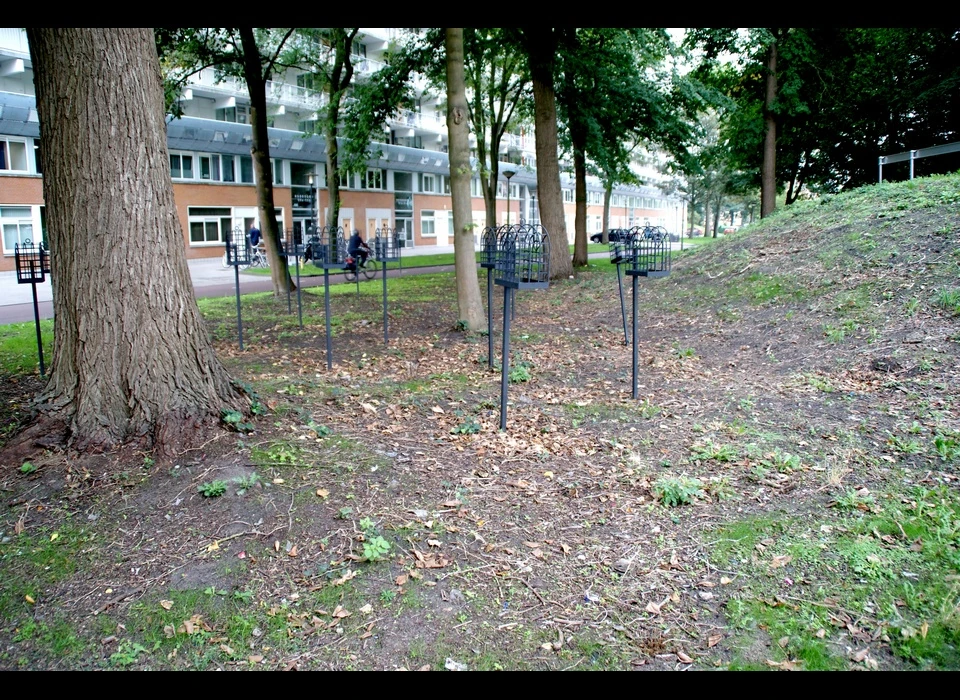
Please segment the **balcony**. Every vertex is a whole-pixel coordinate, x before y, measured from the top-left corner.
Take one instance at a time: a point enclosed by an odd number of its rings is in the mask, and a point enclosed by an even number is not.
[[[317,111],[322,105],[325,97],[323,93],[280,81],[266,81],[266,96],[268,104],[279,105],[297,110]],[[243,96],[249,100],[249,94],[245,81],[236,77],[225,76],[217,82],[213,69],[206,69],[189,79],[189,85],[194,95],[216,98]]]

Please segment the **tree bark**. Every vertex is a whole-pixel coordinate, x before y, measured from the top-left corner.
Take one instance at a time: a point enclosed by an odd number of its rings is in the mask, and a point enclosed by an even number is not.
[[[451,189],[454,226],[455,267],[459,321],[474,332],[486,327],[486,320],[483,310],[479,288],[472,221],[472,210],[470,194],[470,183],[471,177],[468,116],[464,74],[463,28],[445,28],[447,102],[447,117]]]
[[[610,210],[613,184],[608,182],[604,186],[604,194],[603,213],[601,234],[602,234],[601,242],[605,245],[608,244],[608,235],[610,219]]]
[[[286,256],[280,256],[281,238],[276,221],[267,126],[266,80],[252,28],[239,28],[243,53],[243,65],[245,78],[251,103],[250,112],[252,135],[251,153],[254,169],[261,229],[267,252],[275,296],[295,288],[289,273]]]
[[[763,157],[761,173],[761,218],[765,217],[774,211],[776,194],[776,123],[773,106],[777,96],[777,77],[776,73],[777,55],[777,43],[774,39],[769,47],[766,64],[764,115],[765,125],[765,131],[763,145]]]
[[[527,44],[534,97],[535,145],[536,149],[538,192],[541,222],[550,237],[550,275],[552,279],[566,278],[573,274],[573,270],[565,224],[558,159],[557,114],[554,84],[554,71],[557,42],[556,30],[548,28],[530,27],[523,31]]]
[[[184,247],[184,238],[174,204],[167,149],[163,93],[154,37],[151,29],[29,29],[28,33],[44,153],[44,194],[51,256],[55,339],[51,377],[37,403],[42,415],[28,432],[39,436],[52,426],[60,426],[60,439],[76,449],[105,449],[130,441],[168,453],[188,441],[200,424],[217,422],[223,407],[244,408],[249,402],[235,386],[214,353],[194,298]]]
[[[588,264],[587,247],[587,202],[586,179],[585,134],[581,136],[579,132],[574,139],[573,149],[575,176],[575,222],[574,253],[572,263],[574,267],[584,267]]]

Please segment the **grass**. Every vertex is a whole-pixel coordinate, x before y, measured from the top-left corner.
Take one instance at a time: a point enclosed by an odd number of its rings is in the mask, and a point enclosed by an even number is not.
[[[945,487],[915,487],[902,492],[862,496],[850,490],[836,501],[838,506],[811,517],[770,515],[730,523],[716,530],[711,558],[719,568],[735,572],[742,584],[725,608],[741,653],[729,667],[745,668],[757,663],[793,661],[806,670],[832,670],[871,666],[869,654],[857,661],[848,648],[887,646],[902,662],[920,668],[958,668],[960,656],[960,495]],[[743,657],[758,634],[773,640],[765,659]]]
[[[26,374],[31,374],[39,371],[39,365],[35,326],[34,322],[27,322],[0,326],[0,372],[19,375]],[[48,366],[52,359],[53,333],[53,319],[47,319],[40,322],[44,359]]]

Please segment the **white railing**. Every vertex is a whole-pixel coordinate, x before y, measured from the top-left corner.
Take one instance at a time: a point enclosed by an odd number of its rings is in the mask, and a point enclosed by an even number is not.
[[[887,156],[880,156],[878,160],[879,170],[879,182],[883,182],[883,168],[884,164],[890,164],[896,162],[909,161],[909,179],[913,180],[914,174],[914,161],[921,158],[945,154],[960,151],[960,142],[954,142],[948,144],[909,151]]]
[[[324,101],[324,93],[301,87],[288,83],[276,81],[267,81],[266,86],[267,99],[285,105],[318,109]]]

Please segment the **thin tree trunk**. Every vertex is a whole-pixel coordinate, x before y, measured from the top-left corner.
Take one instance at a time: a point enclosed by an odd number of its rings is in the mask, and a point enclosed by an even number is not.
[[[774,211],[776,194],[776,123],[773,106],[777,96],[777,77],[776,73],[777,55],[777,44],[775,39],[769,47],[766,65],[764,117],[765,123],[765,131],[763,145],[763,156],[761,178],[761,219]]]
[[[447,102],[447,113],[451,190],[454,226],[455,270],[456,278],[459,321],[474,331],[481,330],[486,324],[479,288],[472,221],[472,212],[470,196],[470,182],[472,175],[470,164],[469,129],[464,75],[463,28],[445,28]]]
[[[574,140],[575,198],[575,220],[574,253],[572,263],[574,267],[585,267],[588,261],[587,250],[587,233],[586,229],[587,221],[586,163],[585,154],[585,134],[580,134],[578,129],[578,133]]]
[[[559,170],[556,99],[554,87],[554,70],[557,39],[553,29],[536,27],[531,27],[524,30],[528,48],[534,99],[534,113],[538,191],[541,221],[550,237],[550,275],[553,280],[569,277],[573,272],[565,223]]]
[[[42,417],[23,437],[59,426],[56,436],[78,449],[108,448],[129,440],[167,452],[180,449],[203,423],[216,423],[224,407],[243,409],[248,403],[215,355],[194,298],[170,176],[160,72],[153,33],[151,29],[28,29],[44,154],[44,189],[51,254],[55,340],[51,377],[38,402]]]
[[[250,115],[252,134],[251,156],[253,161],[261,229],[270,266],[275,296],[295,288],[289,274],[286,256],[280,256],[280,233],[277,225],[273,194],[272,173],[269,150],[269,140],[267,128],[266,82],[252,28],[239,28],[243,50],[244,74],[251,102]]]
[[[608,244],[608,237],[610,214],[610,210],[612,195],[612,184],[608,182],[609,183],[605,183],[602,225],[602,244]]]

